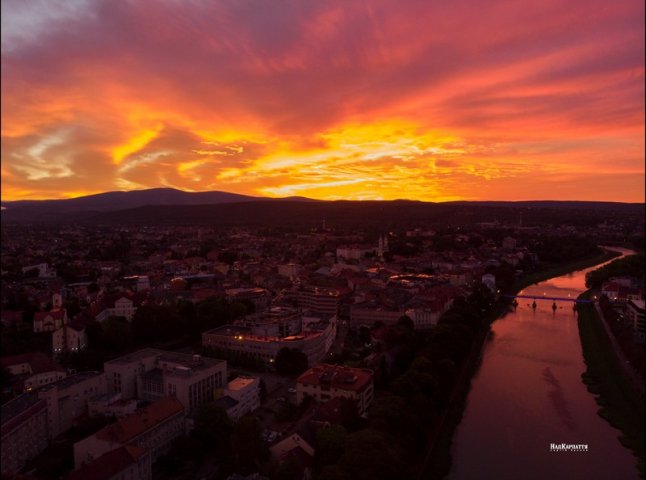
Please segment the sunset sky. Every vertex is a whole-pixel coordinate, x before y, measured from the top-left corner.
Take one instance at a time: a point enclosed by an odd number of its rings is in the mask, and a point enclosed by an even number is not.
[[[1,117],[2,200],[65,198],[114,190],[130,190],[166,186],[192,191],[214,190],[273,197],[296,195],[322,199],[515,200],[550,199],[644,202],[644,0],[615,0],[295,1],[71,0],[2,0],[2,104]]]

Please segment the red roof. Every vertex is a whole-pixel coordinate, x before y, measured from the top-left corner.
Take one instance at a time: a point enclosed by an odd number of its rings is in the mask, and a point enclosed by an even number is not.
[[[106,480],[112,478],[116,475],[132,465],[136,464],[140,457],[146,453],[146,449],[136,446],[128,445],[108,452],[65,477],[68,480],[84,480],[88,479],[97,480]]]
[[[373,374],[371,370],[354,368],[340,365],[334,365],[322,364],[309,369],[298,377],[297,383],[313,385],[328,385],[332,388],[349,391],[361,391],[372,382]]]
[[[54,319],[59,319],[63,320],[66,312],[65,309],[56,309],[58,310],[54,310],[47,312],[36,312],[34,316],[34,321],[44,321],[44,320],[47,316],[51,316]]]
[[[184,410],[184,408],[180,401],[173,397],[163,397],[150,405],[127,417],[112,425],[106,427],[96,433],[96,437],[103,440],[116,442],[125,444],[167,419]]]

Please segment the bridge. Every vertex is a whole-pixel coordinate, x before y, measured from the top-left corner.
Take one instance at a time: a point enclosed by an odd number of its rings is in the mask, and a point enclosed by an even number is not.
[[[592,300],[588,299],[569,298],[561,297],[544,296],[522,295],[516,295],[506,294],[502,297],[509,298],[522,298],[538,300],[550,300],[554,302],[557,301],[567,301],[571,302],[584,304],[588,303],[592,303]]]

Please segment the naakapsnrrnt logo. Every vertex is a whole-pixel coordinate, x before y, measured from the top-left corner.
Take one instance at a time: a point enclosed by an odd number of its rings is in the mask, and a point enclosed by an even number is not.
[[[588,444],[571,444],[561,443],[557,444],[555,443],[550,443],[549,452],[588,452],[589,448]]]

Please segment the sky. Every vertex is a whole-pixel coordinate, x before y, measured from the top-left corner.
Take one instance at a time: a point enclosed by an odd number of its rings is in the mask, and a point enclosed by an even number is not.
[[[1,200],[67,198],[108,191],[168,187],[191,191],[217,190],[268,197],[299,195],[318,199],[515,200],[584,200],[644,202],[644,0],[456,0],[452,1],[242,0],[2,0],[1,67]]]

